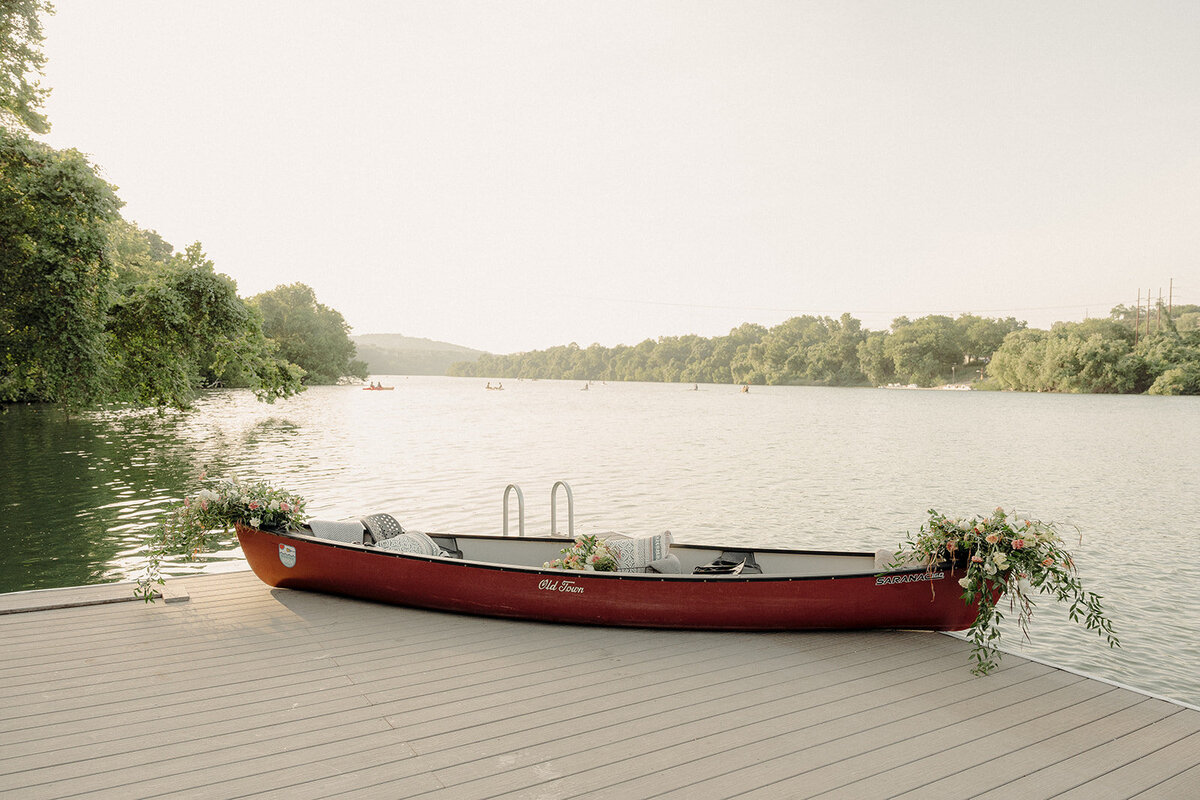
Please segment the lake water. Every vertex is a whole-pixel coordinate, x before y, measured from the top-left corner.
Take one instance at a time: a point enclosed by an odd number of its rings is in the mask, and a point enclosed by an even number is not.
[[[162,509],[195,489],[199,473],[264,478],[307,497],[312,516],[336,519],[387,510],[408,526],[434,531],[500,533],[503,487],[514,482],[525,491],[527,532],[549,532],[551,484],[562,478],[574,491],[576,532],[648,533],[669,529],[682,541],[868,550],[895,545],[920,526],[930,507],[956,515],[984,514],[999,504],[1064,526],[1086,587],[1103,595],[1124,647],[1110,651],[1095,635],[1066,624],[1064,613],[1043,602],[1025,644],[1011,628],[1005,635],[1012,650],[1195,704],[1200,697],[1200,397],[1088,396],[754,386],[747,395],[730,386],[598,383],[511,380],[502,391],[487,391],[478,379],[394,377],[394,392],[367,392],[358,387],[318,387],[275,405],[258,404],[246,391],[209,392],[190,413],[87,414],[66,420],[56,410],[13,406],[0,419],[0,592],[130,579],[138,571],[145,541]],[[173,575],[244,567],[233,541],[219,553],[167,567]],[[566,527],[566,507],[560,492],[559,526]]]

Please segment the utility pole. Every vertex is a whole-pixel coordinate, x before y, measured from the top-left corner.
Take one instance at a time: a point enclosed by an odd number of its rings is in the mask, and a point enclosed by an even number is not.
[[[1151,305],[1151,291],[1148,287],[1146,296],[1147,304],[1147,315],[1146,319],[1147,323],[1146,335],[1147,341],[1150,337],[1150,327]]]
[[[1135,316],[1135,328],[1134,326],[1135,338],[1134,345],[1136,349],[1138,342],[1138,337],[1140,330],[1140,321],[1141,299],[1140,289],[1139,287]]]
[[[1173,320],[1173,278],[1171,278],[1169,282],[1168,311],[1168,317]]]

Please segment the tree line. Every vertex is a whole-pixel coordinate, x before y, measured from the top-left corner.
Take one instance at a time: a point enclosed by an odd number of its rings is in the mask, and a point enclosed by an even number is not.
[[[50,125],[39,109],[47,93],[34,79],[44,64],[39,14],[52,12],[45,0],[18,0],[0,5],[0,402],[53,402],[72,408],[107,403],[185,407],[202,386],[248,387],[266,401],[300,392],[305,383],[329,383],[345,376],[366,377],[366,365],[358,361],[342,315],[318,302],[311,288],[297,283],[246,299],[239,298],[234,280],[218,272],[198,241],[179,252],[156,233],[121,218],[122,201],[83,154],[73,149],[57,150],[29,136],[47,131]]]
[[[1150,335],[1135,337],[1132,313],[1118,305],[1109,318],[1075,323],[1057,323],[1048,331],[1028,328],[1026,323],[1012,318],[931,315],[915,319],[896,318],[888,331],[869,331],[854,317],[798,316],[771,328],[747,322],[725,336],[709,338],[694,335],[648,339],[634,346],[568,345],[509,355],[485,355],[473,362],[459,362],[450,368],[451,375],[476,377],[834,386],[909,384],[926,387],[969,382],[983,388],[1030,391],[1200,394],[1200,306],[1180,306]]]

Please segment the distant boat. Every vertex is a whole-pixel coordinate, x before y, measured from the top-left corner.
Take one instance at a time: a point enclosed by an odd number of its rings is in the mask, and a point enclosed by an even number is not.
[[[394,390],[394,386],[370,386],[366,387],[362,387],[364,391],[390,391]]]

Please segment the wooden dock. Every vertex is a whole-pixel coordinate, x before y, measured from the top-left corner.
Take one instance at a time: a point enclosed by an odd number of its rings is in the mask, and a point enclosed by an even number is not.
[[[995,675],[977,679],[969,673],[966,642],[945,635],[911,632],[784,634],[705,633],[592,628],[503,621],[399,608],[270,588],[247,571],[179,580],[165,603],[111,602],[79,606],[53,591],[0,596],[0,797],[7,798],[397,798],[788,798],[1175,798],[1200,796],[1200,711],[1008,654]],[[79,603],[114,589],[75,589]]]

